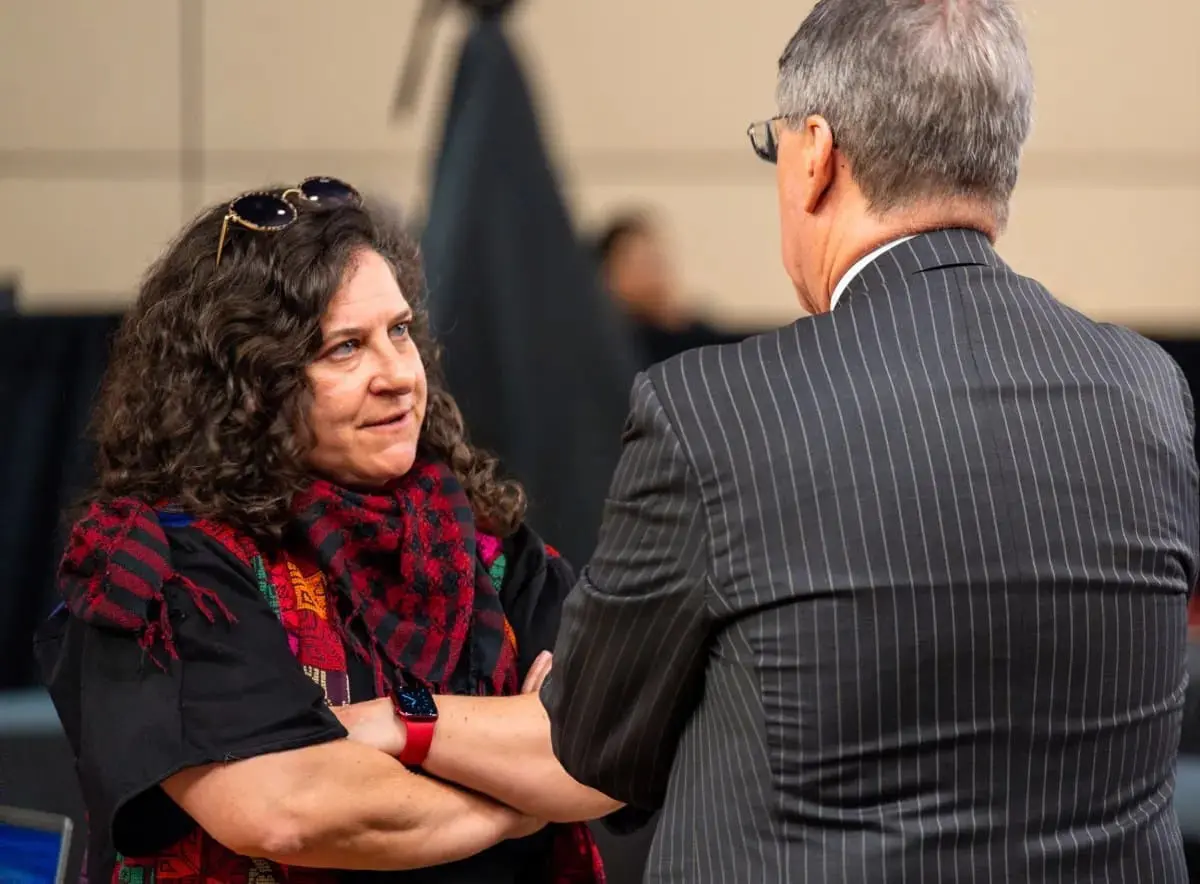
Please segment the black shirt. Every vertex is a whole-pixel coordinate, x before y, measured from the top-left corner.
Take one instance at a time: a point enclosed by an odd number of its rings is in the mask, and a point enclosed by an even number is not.
[[[196,823],[164,793],[159,784],[182,769],[309,746],[346,737],[346,732],[326,703],[323,690],[306,675],[288,645],[286,633],[246,567],[217,542],[193,527],[166,528],[174,567],[181,574],[218,592],[235,621],[209,623],[182,588],[169,583],[164,589],[178,653],[162,670],[144,654],[135,635],[84,623],[60,607],[37,635],[38,657],[52,697],[74,752],[89,818],[89,880],[96,884],[110,879],[116,851],[133,858],[165,851],[194,828]],[[540,651],[551,647],[557,631],[561,601],[574,582],[570,567],[558,557],[548,558],[538,538],[524,528],[506,542],[507,575],[500,594],[518,640],[521,675]],[[468,860],[422,870],[380,873],[341,873],[344,881],[467,884],[514,884],[537,879],[550,854],[550,829],[529,838],[502,843]],[[350,666],[351,701],[375,698],[371,676]]]
[[[701,322],[696,322],[677,329],[667,329],[646,321],[631,318],[631,327],[639,360],[639,368],[643,370],[681,353],[702,347],[739,342],[749,336],[748,334],[723,331]]]

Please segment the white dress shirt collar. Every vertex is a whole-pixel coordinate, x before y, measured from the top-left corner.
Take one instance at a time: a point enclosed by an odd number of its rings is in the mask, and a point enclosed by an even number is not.
[[[879,257],[891,249],[915,237],[912,235],[908,235],[884,244],[860,259],[846,272],[838,282],[831,296],[830,305],[830,310],[834,309],[843,294],[853,280],[869,265]]]

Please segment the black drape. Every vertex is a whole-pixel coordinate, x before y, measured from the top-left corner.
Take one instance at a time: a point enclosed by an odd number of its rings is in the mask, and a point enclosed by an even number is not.
[[[120,319],[114,315],[83,317],[7,317],[0,320],[0,410],[5,426],[0,435],[0,689],[37,684],[32,657],[32,631],[54,605],[53,574],[63,535],[62,513],[87,486],[92,476],[92,453],[83,436],[95,393],[108,358],[109,341]]]
[[[619,436],[628,409],[628,394],[635,369],[632,341],[615,306],[599,288],[589,255],[575,236],[547,157],[527,85],[497,17],[477,20],[462,49],[448,110],[423,242],[433,324],[444,346],[446,379],[464,414],[473,440],[500,455],[506,471],[523,480],[531,499],[530,523],[577,566],[585,562],[594,544],[603,500],[620,451]]]
[[[1153,338],[1178,363],[1186,376],[1190,385],[1194,401],[1200,411],[1200,339],[1192,338],[1171,338],[1159,337]],[[1197,432],[1196,445],[1198,458],[1200,458],[1200,432]]]

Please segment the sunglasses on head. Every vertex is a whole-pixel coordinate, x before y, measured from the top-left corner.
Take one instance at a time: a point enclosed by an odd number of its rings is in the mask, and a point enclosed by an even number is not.
[[[256,232],[275,232],[285,229],[298,219],[298,210],[288,197],[297,196],[312,206],[328,207],[351,203],[361,203],[361,196],[353,187],[337,179],[329,177],[309,177],[294,187],[286,189],[279,193],[261,192],[248,192],[231,201],[224,217],[215,261],[219,265],[230,222]]]

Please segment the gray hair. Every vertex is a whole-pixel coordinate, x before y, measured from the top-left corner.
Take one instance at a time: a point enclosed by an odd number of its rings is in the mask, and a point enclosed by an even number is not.
[[[1031,126],[1033,91],[1032,70],[1019,16],[1010,0],[820,0],[790,41],[779,62],[778,104],[787,125],[796,125],[814,113],[826,118],[838,148],[849,160],[856,181],[875,212],[882,213],[923,200],[965,196],[987,202],[1003,226],[1017,178],[1021,151]]]

